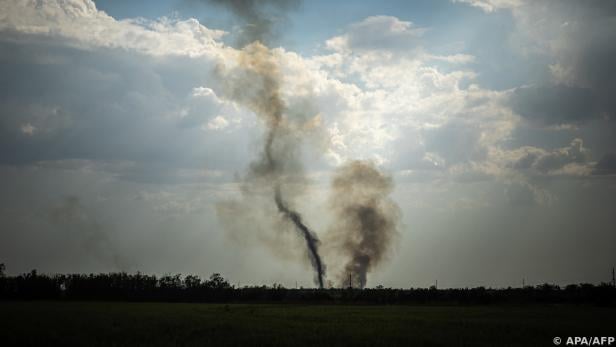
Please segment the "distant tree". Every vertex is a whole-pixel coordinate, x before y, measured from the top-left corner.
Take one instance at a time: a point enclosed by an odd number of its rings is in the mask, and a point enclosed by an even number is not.
[[[216,302],[243,301],[247,302],[262,301],[356,302],[375,303],[418,303],[433,302],[472,303],[485,304],[502,302],[503,303],[591,303],[599,305],[616,305],[616,290],[610,283],[569,285],[562,288],[553,284],[544,284],[536,286],[526,286],[522,291],[518,288],[497,289],[481,287],[471,288],[453,288],[437,289],[436,285],[426,288],[397,289],[385,288],[381,285],[374,287],[375,290],[349,290],[345,288],[331,289],[327,291],[305,290],[288,290],[276,282],[273,286],[255,285],[235,288],[218,273],[214,273],[207,279],[203,280],[195,275],[182,276],[168,274],[159,278],[153,275],[118,273],[51,275],[34,271],[12,276],[6,274],[4,264],[0,264],[0,299],[43,299],[50,300],[61,299],[98,300],[183,301]]]
[[[551,291],[556,291],[560,290],[560,287],[557,285],[547,283],[543,283],[545,284],[537,285],[537,289],[548,292]]]
[[[579,289],[580,287],[576,284],[570,284],[565,287],[566,292],[567,291],[575,291]]]
[[[181,276],[180,274],[172,275],[166,274],[168,275],[163,275],[159,280],[159,286],[162,288],[171,288],[175,289],[180,288],[181,284]]]
[[[213,273],[210,277],[208,281],[204,284],[208,287],[218,289],[230,288],[230,284],[218,273]]]
[[[590,283],[583,283],[579,284],[580,289],[591,290],[596,286],[594,284]]]
[[[187,275],[184,280],[184,284],[186,288],[196,288],[200,286],[201,285],[201,281],[200,277],[193,275]]]

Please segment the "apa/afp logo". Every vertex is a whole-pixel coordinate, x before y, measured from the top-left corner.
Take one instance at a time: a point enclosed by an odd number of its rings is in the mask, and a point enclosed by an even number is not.
[[[567,337],[565,340],[565,345],[574,346],[611,346],[616,340],[614,336],[608,337],[581,337],[575,336],[577,337]],[[554,337],[553,340],[554,345],[560,345],[564,341],[559,337]]]

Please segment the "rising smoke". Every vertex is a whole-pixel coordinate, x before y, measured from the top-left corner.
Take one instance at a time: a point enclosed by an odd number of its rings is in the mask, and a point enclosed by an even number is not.
[[[329,230],[329,236],[334,248],[347,261],[339,279],[342,286],[348,285],[349,274],[352,278],[353,285],[362,288],[366,285],[367,273],[372,270],[384,260],[392,247],[392,242],[398,234],[398,225],[400,217],[400,211],[397,205],[388,197],[394,185],[391,178],[382,174],[371,162],[361,161],[352,161],[338,169],[331,184],[330,207],[334,213],[334,221]]]
[[[242,181],[242,192],[245,199],[256,191],[268,193],[277,209],[278,217],[290,222],[304,241],[309,259],[315,272],[315,281],[322,289],[325,270],[319,251],[319,241],[315,233],[304,223],[300,214],[291,205],[291,201],[297,194],[296,187],[304,184],[306,180],[300,158],[302,140],[318,127],[317,117],[312,117],[296,110],[289,111],[281,95],[281,79],[278,56],[264,44],[272,39],[274,23],[282,18],[284,13],[296,5],[297,1],[265,0],[211,0],[215,3],[227,6],[244,24],[238,41],[241,47],[235,67],[219,66],[217,70],[223,83],[225,96],[249,108],[262,120],[266,127],[263,146],[259,158],[251,163],[248,174]],[[263,208],[250,203],[235,203],[225,202],[218,205],[218,214],[223,219],[236,218],[240,215],[247,213],[246,209]],[[232,225],[238,221],[223,220],[223,225]],[[265,208],[262,213],[267,213]]]
[[[267,45],[271,44],[278,36],[277,29],[286,22],[289,11],[298,8],[300,4],[300,0],[208,0],[214,4],[221,5],[227,8],[242,22],[243,26],[238,37],[237,43],[240,48],[257,41]]]

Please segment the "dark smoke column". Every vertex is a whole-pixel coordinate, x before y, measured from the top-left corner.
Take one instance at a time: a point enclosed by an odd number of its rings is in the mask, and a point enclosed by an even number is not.
[[[335,249],[340,252],[340,256],[346,258],[346,264],[339,278],[341,286],[346,286],[350,274],[357,286],[362,288],[366,285],[367,273],[381,263],[391,249],[393,240],[397,235],[400,212],[396,204],[388,197],[393,187],[392,179],[382,174],[371,162],[361,161],[353,161],[339,168],[336,173],[332,182],[330,201],[330,206],[334,213],[335,220],[329,231]]]
[[[311,263],[316,272],[319,288],[323,289],[324,266],[318,251],[319,240],[316,236],[303,222],[301,216],[295,211],[289,209],[282,199],[279,187],[277,185],[275,192],[275,200],[278,210],[284,214],[286,218],[292,221],[305,240],[309,251]]]
[[[278,56],[264,44],[272,39],[272,29],[276,21],[284,17],[286,11],[299,5],[296,1],[273,0],[212,0],[212,2],[228,7],[245,24],[238,41],[242,48],[237,57],[237,65],[229,71],[221,65],[219,73],[225,89],[225,96],[250,109],[262,120],[266,127],[264,142],[260,158],[251,163],[250,170],[243,183],[244,192],[265,190],[271,193],[278,211],[282,217],[291,222],[305,242],[318,286],[322,288],[325,269],[318,251],[319,241],[315,233],[310,230],[303,221],[301,215],[291,207],[287,198],[294,194],[286,188],[295,184],[303,184],[305,177],[299,157],[302,140],[311,129],[309,117],[289,117],[287,107],[281,95],[281,80]],[[293,114],[302,114],[301,110],[293,110]],[[231,213],[241,214],[246,211],[238,210]]]

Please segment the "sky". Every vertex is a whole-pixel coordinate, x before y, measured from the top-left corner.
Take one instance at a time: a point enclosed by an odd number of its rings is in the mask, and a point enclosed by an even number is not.
[[[318,135],[299,139],[302,147],[296,154],[307,178],[293,198],[293,206],[318,236],[329,281],[340,272],[341,257],[333,242],[336,215],[332,206],[332,176],[350,160],[370,161],[394,183],[389,197],[399,210],[399,223],[385,257],[368,272],[367,286],[426,287],[438,282],[440,287],[502,287],[544,283],[608,282],[616,259],[616,64],[616,2],[609,0],[308,1],[262,1],[264,14],[272,14],[272,32],[265,43],[280,74],[280,93],[289,119],[308,113]],[[12,275],[34,269],[48,273],[131,271],[209,275],[217,271],[234,284],[272,284],[314,286],[311,265],[296,234],[269,228],[258,208],[232,216],[249,222],[245,228],[229,228],[219,207],[242,198],[242,183],[262,148],[266,126],[254,111],[232,95],[220,70],[236,68],[244,48],[238,41],[249,27],[218,1],[8,0],[0,2],[0,258]],[[250,82],[241,88],[250,94]]]

